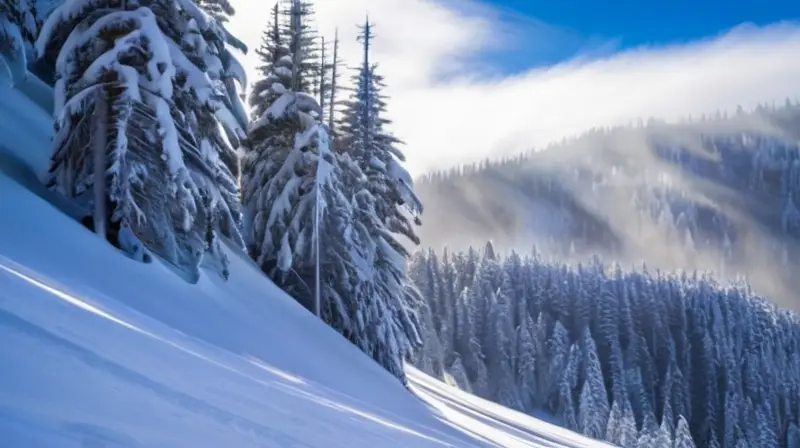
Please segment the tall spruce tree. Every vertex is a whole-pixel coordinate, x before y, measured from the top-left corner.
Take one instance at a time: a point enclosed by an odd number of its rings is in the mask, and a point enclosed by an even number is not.
[[[341,101],[338,96],[340,85],[339,81],[341,76],[340,70],[342,63],[339,53],[339,44],[338,27],[335,32],[335,37],[333,43],[333,49],[332,60],[329,66],[330,73],[329,78],[328,105],[328,122],[329,130],[331,134],[334,148],[337,152],[341,148],[339,144],[338,137],[339,133],[337,127],[339,106],[341,105]]]
[[[312,43],[308,36],[309,10],[305,2],[294,0],[285,13],[289,26],[282,35],[280,24],[280,10],[275,9],[259,53],[267,77],[258,81],[250,101],[261,114],[249,127],[250,148],[243,161],[243,204],[245,211],[247,244],[251,255],[263,270],[290,293],[301,296],[309,307],[316,260],[315,249],[319,236],[319,213],[325,206],[323,197],[334,173],[335,161],[330,153],[326,126],[321,121],[322,111],[315,98],[302,89],[311,86],[307,66]]]
[[[245,83],[241,66],[225,51],[230,35],[189,0],[150,0],[124,6],[109,0],[67,0],[50,14],[37,41],[37,53],[56,71],[56,133],[49,185],[93,211],[91,222],[97,234],[108,238],[136,258],[147,257],[145,247],[177,265],[196,272],[204,253],[211,252],[221,265],[222,275],[227,275],[227,265],[217,237],[221,234],[239,241],[238,191],[230,168],[222,159],[232,151],[218,129],[225,129],[226,137],[243,135],[236,104],[232,104],[227,82],[234,77]]]
[[[413,222],[408,215],[418,216],[423,207],[413,194],[410,177],[400,164],[403,160],[402,154],[396,147],[398,141],[385,130],[388,121],[381,118],[386,106],[378,90],[380,85],[369,59],[372,35],[371,24],[367,21],[359,38],[363,45],[364,59],[358,74],[359,83],[344,115],[351,126],[342,130],[341,151],[354,165],[345,188],[353,198],[354,224],[369,237],[359,245],[369,261],[364,273],[372,294],[357,299],[365,324],[364,344],[371,355],[395,375],[404,380],[403,360],[411,350],[420,343],[416,327],[417,320],[412,298],[406,294],[406,261],[410,254],[396,237],[405,236],[416,244],[420,243],[413,228]]]
[[[249,105],[251,109],[251,116],[253,120],[259,119],[278,97],[278,92],[270,89],[275,82],[279,82],[286,88],[288,83],[285,77],[280,76],[281,70],[276,71],[276,63],[289,54],[288,39],[282,22],[284,18],[280,11],[278,2],[270,11],[270,19],[267,26],[263,32],[260,46],[254,51],[258,57],[257,71],[259,78],[252,83],[249,99]]]

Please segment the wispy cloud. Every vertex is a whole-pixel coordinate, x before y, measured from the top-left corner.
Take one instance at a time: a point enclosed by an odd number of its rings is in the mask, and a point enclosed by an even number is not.
[[[742,26],[720,36],[678,46],[617,51],[613,42],[594,42],[587,51],[566,62],[506,76],[480,63],[482,56],[505,47],[528,48],[531,56],[555,46],[582,42],[574,33],[531,20],[521,19],[468,0],[327,0],[317,2],[319,30],[329,37],[338,26],[346,62],[358,62],[355,24],[362,22],[367,12],[377,25],[374,57],[389,82],[390,110],[394,132],[405,141],[411,170],[419,172],[492,157],[515,154],[592,128],[625,124],[637,119],[653,117],[670,120],[743,106],[748,109],[760,102],[780,101],[800,95],[800,24],[784,23],[762,28]],[[254,47],[267,21],[270,2],[235,1],[238,13],[230,27],[234,33]],[[249,67],[256,65],[251,55],[246,62]]]

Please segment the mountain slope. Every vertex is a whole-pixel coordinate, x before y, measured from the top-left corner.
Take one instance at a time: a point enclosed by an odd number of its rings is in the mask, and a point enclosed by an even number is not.
[[[412,386],[429,407],[413,397],[389,374],[263,278],[248,262],[232,253],[233,278],[227,284],[212,275],[203,276],[195,286],[185,282],[160,263],[144,265],[127,259],[64,215],[5,176],[0,176],[0,190],[5,195],[0,207],[4,231],[0,241],[0,334],[6,348],[0,351],[0,440],[10,446],[196,446],[584,446],[589,442],[576,435],[466,395],[412,370]]]
[[[144,264],[132,261],[69,217],[69,208],[35,184],[36,175],[44,171],[48,148],[40,142],[50,131],[45,120],[23,120],[31,131],[12,135],[0,120],[0,193],[0,341],[0,445],[34,447],[186,447],[475,446],[603,446],[575,434],[462,393],[411,369],[411,395],[396,379],[272,284],[239,252],[228,248],[232,275],[228,283],[205,269],[194,284],[160,261]],[[3,113],[34,114],[37,105],[24,95],[6,95],[9,84],[3,84],[0,99]]]
[[[491,239],[498,248],[528,251],[534,245],[546,255],[561,259],[584,260],[595,254],[627,264],[645,262],[650,266],[665,269],[713,270],[720,278],[732,279],[743,273],[761,295],[766,295],[780,305],[797,309],[800,305],[796,298],[800,227],[800,212],[796,206],[800,191],[800,149],[797,130],[800,123],[800,105],[790,104],[678,124],[651,122],[642,126],[592,131],[549,148],[504,161],[486,162],[475,166],[424,176],[415,186],[427,209],[421,239],[430,246],[462,249]]]

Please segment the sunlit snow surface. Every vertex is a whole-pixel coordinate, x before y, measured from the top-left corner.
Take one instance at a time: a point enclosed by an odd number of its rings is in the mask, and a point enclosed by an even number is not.
[[[564,430],[463,393],[411,370],[413,395],[385,371],[270,283],[239,252],[231,251],[231,280],[227,283],[211,273],[204,273],[197,284],[189,284],[160,263],[140,264],[125,257],[33,192],[13,165],[0,163],[0,447],[48,448],[67,447],[284,447],[587,446],[593,442]],[[3,138],[25,139],[23,134],[9,132],[0,121],[0,143],[14,150],[48,151],[40,146],[45,128],[26,141],[3,142]],[[37,173],[42,173],[39,155],[20,156]],[[35,106],[15,97],[17,111]],[[11,96],[0,94],[0,104]]]

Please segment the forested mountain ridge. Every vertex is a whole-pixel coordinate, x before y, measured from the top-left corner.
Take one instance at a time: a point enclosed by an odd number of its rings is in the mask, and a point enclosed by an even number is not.
[[[479,396],[534,415],[551,414],[563,427],[625,447],[796,447],[800,441],[798,428],[800,387],[800,321],[795,313],[776,307],[741,283],[722,286],[705,274],[668,274],[642,266],[637,272],[624,272],[618,265],[609,267],[596,260],[584,266],[546,261],[540,253],[499,255],[490,243],[483,251],[417,253],[410,272],[426,302],[421,314],[424,349],[415,355],[414,363],[429,374],[446,379]]]
[[[627,264],[645,261],[652,266],[667,269],[710,270],[721,278],[734,279],[743,273],[756,290],[783,306],[798,307],[791,290],[797,286],[794,276],[800,221],[796,200],[800,194],[800,106],[787,101],[785,105],[726,115],[720,114],[678,124],[667,124],[653,120],[633,126],[590,131],[578,137],[513,158],[424,175],[414,184],[418,194],[427,207],[426,225],[420,231],[425,246],[463,248],[491,239],[498,248],[528,249],[535,245],[542,253],[579,261],[595,254]]]

